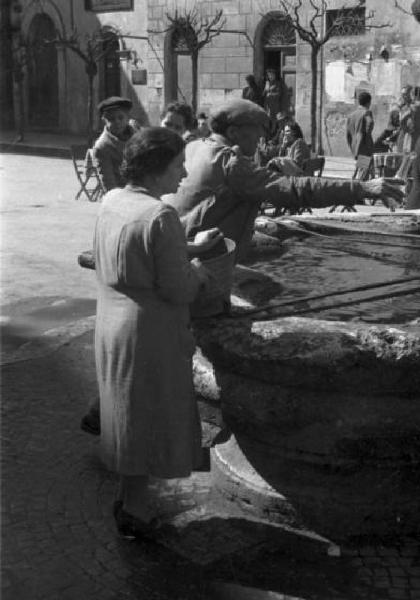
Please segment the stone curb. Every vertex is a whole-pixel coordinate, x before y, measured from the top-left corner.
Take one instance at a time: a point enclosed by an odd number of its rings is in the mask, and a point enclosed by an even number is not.
[[[70,158],[69,150],[68,147],[61,147],[37,145],[9,142],[0,142],[0,153],[6,153],[21,154],[39,156],[58,158]]]
[[[26,343],[19,347],[16,351],[9,354],[0,360],[0,366],[4,366],[24,361],[40,358],[52,353],[57,350],[62,346],[69,343],[73,338],[78,337],[94,329],[96,316],[94,315],[78,320],[56,328],[50,329],[37,338]]]

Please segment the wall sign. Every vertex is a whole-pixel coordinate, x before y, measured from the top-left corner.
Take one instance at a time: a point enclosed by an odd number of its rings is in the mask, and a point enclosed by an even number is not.
[[[133,0],[85,0],[85,10],[96,12],[103,12],[122,11],[133,10]]]

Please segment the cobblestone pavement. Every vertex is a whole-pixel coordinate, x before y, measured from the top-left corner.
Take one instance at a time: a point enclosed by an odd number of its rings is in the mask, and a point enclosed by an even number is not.
[[[366,598],[375,600],[420,599],[420,544],[411,538],[378,542],[363,540],[344,549],[342,558],[330,558],[309,548],[287,546],[279,535],[265,528],[230,517],[199,519],[187,530],[180,543],[161,544],[129,543],[116,537],[111,511],[115,482],[114,476],[103,469],[98,458],[98,440],[79,430],[79,421],[89,399],[96,391],[92,343],[92,331],[67,341],[60,349],[39,351],[39,341],[35,357],[4,365],[2,376],[2,422],[3,498],[2,536],[3,600],[148,599],[242,599],[264,597],[256,590],[272,590],[271,598],[314,600],[355,600]]]

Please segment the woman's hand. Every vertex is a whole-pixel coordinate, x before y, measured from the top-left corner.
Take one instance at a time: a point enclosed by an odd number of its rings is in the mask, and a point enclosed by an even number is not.
[[[216,227],[209,230],[201,231],[196,234],[193,241],[194,249],[195,252],[198,253],[206,252],[212,248],[219,242],[223,239],[223,235],[221,231]]]
[[[194,270],[198,278],[201,289],[208,289],[210,285],[211,281],[213,277],[209,270],[205,268],[205,267],[201,262],[199,258],[194,258],[189,262],[194,268]]]
[[[364,196],[368,197],[381,199],[385,206],[392,210],[399,206],[403,203],[405,192],[405,181],[398,179],[377,178],[362,182],[361,181]]]

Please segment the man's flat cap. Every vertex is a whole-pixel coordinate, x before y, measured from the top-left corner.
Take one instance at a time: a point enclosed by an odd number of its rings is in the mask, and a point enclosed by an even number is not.
[[[101,115],[106,111],[113,109],[117,109],[130,110],[132,107],[132,102],[130,99],[116,96],[111,96],[101,101],[98,105],[98,109]]]
[[[217,106],[212,112],[210,118],[210,127],[213,122],[223,123],[225,126],[258,125],[267,128],[269,124],[269,119],[264,109],[253,102],[243,99],[233,99]]]

